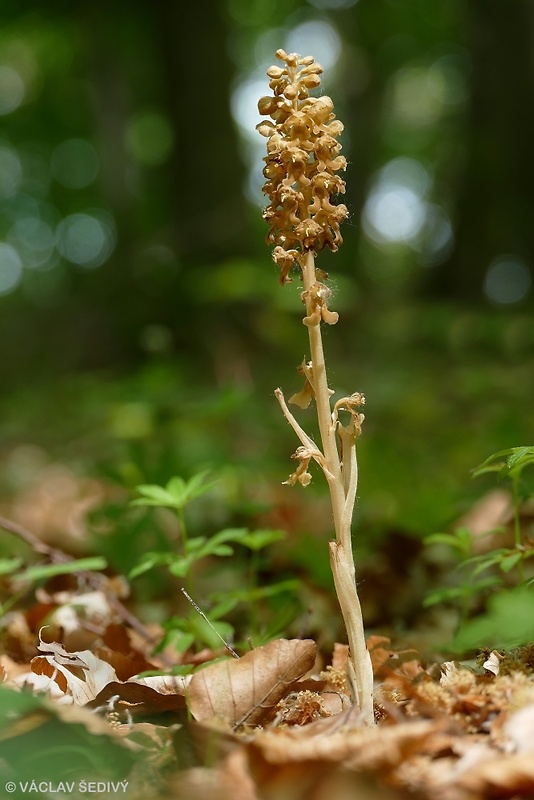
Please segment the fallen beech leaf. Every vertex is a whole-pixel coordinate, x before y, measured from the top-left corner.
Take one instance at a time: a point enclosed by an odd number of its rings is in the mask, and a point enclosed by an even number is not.
[[[294,727],[283,729],[260,731],[246,747],[252,755],[259,754],[274,771],[275,765],[293,763],[309,763],[313,761],[333,762],[342,763],[345,769],[366,770],[384,772],[395,767],[412,754],[420,752],[423,747],[427,747],[435,734],[442,736],[448,721],[440,722],[422,720],[396,725],[371,728],[345,729],[332,730],[336,724],[335,717],[316,722],[304,727]],[[325,735],[330,723],[331,729],[330,735]]]
[[[483,668],[492,673],[496,676],[499,674],[500,667],[500,663],[503,659],[503,656],[495,650],[493,650],[490,655],[483,664]]]
[[[106,685],[91,702],[87,704],[89,708],[128,713],[133,717],[142,716],[149,716],[171,711],[186,711],[185,697],[179,693],[161,693],[154,688],[131,681],[123,683],[113,681]]]
[[[534,701],[530,703],[506,719],[504,723],[504,734],[513,744],[516,752],[521,753],[529,752],[532,754],[534,750]],[[532,697],[532,689],[529,696]],[[522,691],[526,694],[526,689]]]
[[[349,650],[348,645],[335,642],[332,659],[332,669],[344,670],[346,671],[347,667]]]
[[[107,662],[103,661],[87,650],[71,654],[67,653],[56,643],[52,643],[54,647],[54,653],[36,657],[30,662],[33,675],[42,676],[40,685],[31,675],[20,676],[18,682],[24,681],[39,689],[43,688],[57,696],[55,685],[63,692],[66,698],[71,698],[76,705],[84,705],[95,698],[100,691],[112,681],[118,680],[115,671]],[[42,680],[45,676],[49,681],[48,685]]]
[[[532,797],[532,792],[534,788],[534,761],[531,754],[522,753],[501,757],[496,753],[494,758],[478,764],[460,777],[456,784],[475,793],[477,797],[511,797],[515,796]]]
[[[188,692],[191,713],[197,721],[217,717],[236,727],[243,724],[257,725],[302,676],[312,668],[315,662],[316,646],[314,640],[280,639],[255,649],[238,660],[228,660],[211,665],[193,675]]]

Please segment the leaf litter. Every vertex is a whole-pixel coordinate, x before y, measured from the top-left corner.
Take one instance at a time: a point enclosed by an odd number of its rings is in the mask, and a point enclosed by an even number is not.
[[[170,674],[168,660],[153,653],[158,632],[133,623],[111,596],[124,590],[101,575],[87,587],[86,579],[74,584],[72,574],[63,588],[37,590],[34,606],[6,614],[1,624],[0,687],[0,770],[10,777],[16,767],[15,753],[31,746],[36,752],[51,727],[58,742],[72,731],[86,730],[83,748],[94,742],[110,741],[105,750],[124,754],[123,766],[130,778],[129,798],[201,798],[208,800],[336,800],[412,797],[433,800],[480,800],[487,797],[524,798],[534,796],[534,647],[512,655],[488,650],[477,669],[452,662],[426,664],[414,650],[395,651],[386,637],[373,636],[368,639],[376,686],[375,728],[363,726],[357,708],[351,705],[346,678],[347,646],[338,644],[326,660],[311,639],[277,639],[232,660],[223,650],[190,657],[195,670],[187,675]]]

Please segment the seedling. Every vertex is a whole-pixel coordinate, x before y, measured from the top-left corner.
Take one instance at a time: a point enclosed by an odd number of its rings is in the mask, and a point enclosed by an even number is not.
[[[520,503],[528,494],[523,493],[521,485],[522,471],[529,465],[534,463],[534,448],[525,446],[506,449],[493,454],[473,471],[473,478],[493,471],[501,479],[510,478],[512,485],[513,517],[514,523],[514,546],[506,548],[495,548],[481,555],[473,555],[473,540],[469,529],[460,528],[452,533],[437,533],[425,538],[425,544],[444,544],[450,546],[459,556],[458,568],[468,573],[459,585],[435,590],[426,597],[424,605],[429,606],[444,602],[460,602],[460,626],[454,643],[460,650],[480,643],[487,632],[491,632],[492,627],[501,640],[508,641],[502,632],[507,630],[509,612],[518,598],[532,598],[533,578],[525,580],[524,564],[526,560],[534,556],[534,543],[523,535],[520,518]],[[490,590],[500,590],[496,596],[490,598],[490,612],[468,623],[469,612],[472,599]],[[511,591],[504,591],[504,575],[513,573],[514,568],[517,572],[517,584]],[[531,630],[528,622],[526,627],[514,627],[511,637],[515,643],[522,643],[523,630]],[[500,573],[481,578],[482,573],[496,567]],[[522,624],[519,612],[523,600],[517,602],[519,626]],[[502,527],[491,532],[503,532]]]
[[[520,583],[525,582],[524,561],[534,555],[534,548],[531,542],[527,545],[523,539],[520,521],[521,487],[521,479],[523,470],[529,465],[534,464],[534,446],[523,446],[506,449],[493,454],[474,470],[473,476],[477,477],[488,472],[496,472],[499,479],[510,478],[512,487],[514,530],[514,547],[499,550],[473,561],[479,561],[477,571],[479,572],[497,563],[503,572],[508,572],[516,566]]]
[[[283,531],[272,529],[263,529],[252,531],[246,528],[231,528],[222,530],[209,537],[189,535],[185,510],[190,503],[210,491],[218,481],[207,481],[207,471],[194,475],[188,482],[178,476],[171,478],[164,487],[157,485],[142,485],[136,488],[142,496],[132,501],[131,506],[170,508],[175,510],[180,530],[182,546],[180,554],[173,551],[146,552],[129,574],[129,579],[134,579],[158,567],[166,567],[172,575],[183,580],[186,584],[185,595],[192,591],[192,576],[196,565],[210,558],[222,558],[234,556],[236,545],[248,549],[251,554],[248,585],[222,592],[211,592],[202,596],[202,607],[200,614],[195,611],[185,617],[173,617],[164,624],[165,636],[157,649],[161,650],[171,644],[179,651],[185,651],[196,642],[200,642],[214,649],[219,646],[219,640],[233,640],[234,630],[232,625],[224,619],[239,603],[246,603],[253,623],[256,617],[255,607],[260,600],[279,594],[296,592],[298,582],[289,580],[276,582],[267,587],[257,587],[258,552],[286,536]]]
[[[356,588],[351,529],[358,479],[356,444],[364,417],[360,410],[366,399],[358,392],[333,402],[327,378],[321,324],[335,325],[339,315],[328,307],[332,293],[326,284],[327,274],[315,266],[316,255],[327,246],[334,253],[342,243],[340,224],[348,215],[346,205],[334,203],[336,196],[345,192],[345,183],[337,173],[346,168],[346,159],[340,155],[341,146],[337,139],[343,129],[342,123],[335,119],[332,100],[326,96],[312,98],[309,91],[320,87],[322,68],[312,57],[289,54],[280,49],[275,55],[284,66],[271,66],[267,71],[273,95],[260,98],[258,105],[260,114],[272,118],[257,125],[258,132],[267,138],[267,154],[263,171],[266,181],[263,191],[270,201],[263,215],[269,226],[267,242],[274,245],[272,256],[280,271],[280,284],[290,283],[293,269],[302,283],[301,299],[305,307],[303,322],[308,332],[311,359],[302,363],[299,370],[305,380],[302,390],[291,397],[289,402],[303,409],[315,401],[321,444],[320,448],[300,425],[290,410],[280,387],[274,391],[283,413],[301,443],[293,456],[298,466],[285,483],[307,486],[311,480],[310,464],[313,460],[321,467],[328,485],[332,507],[335,539],[328,544],[335,587],[346,629],[350,649],[348,669],[354,702],[359,705],[362,718],[369,725],[374,724],[373,705],[373,675],[370,657],[366,647],[361,608]]]

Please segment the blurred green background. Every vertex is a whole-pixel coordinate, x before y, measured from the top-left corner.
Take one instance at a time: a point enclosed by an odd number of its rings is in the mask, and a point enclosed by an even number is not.
[[[340,323],[324,332],[332,385],[339,392],[363,391],[367,399],[365,430],[359,449],[361,477],[354,535],[357,559],[407,597],[419,579],[397,567],[422,536],[453,523],[493,481],[471,482],[469,471],[496,449],[533,442],[534,328],[532,323],[534,230],[533,2],[526,0],[218,0],[211,2],[24,3],[4,0],[0,16],[0,508],[52,540],[87,511],[92,511],[89,546],[83,526],[65,548],[104,550],[117,571],[129,570],[140,554],[165,543],[166,525],[124,511],[138,483],[159,483],[209,467],[221,480],[219,490],[192,511],[192,528],[206,533],[228,524],[271,525],[289,531],[291,538],[263,563],[264,575],[306,575],[311,585],[331,591],[325,541],[330,525],[325,489],[319,473],[308,491],[280,486],[293,467],[289,459],[297,444],[273,397],[276,385],[291,393],[300,386],[295,369],[308,349],[297,283],[281,289],[264,237],[261,185],[264,140],[256,132],[258,98],[269,91],[265,74],[277,48],[313,55],[325,68],[323,91],[331,95],[344,128],[349,216],[340,253],[320,255],[319,264],[329,272]],[[147,584],[144,599],[156,603],[158,592]],[[402,558],[390,542],[400,536]]]

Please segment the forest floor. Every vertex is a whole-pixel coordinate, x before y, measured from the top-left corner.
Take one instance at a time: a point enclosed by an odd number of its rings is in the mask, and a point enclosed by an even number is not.
[[[368,640],[375,676],[375,728],[360,723],[357,705],[352,705],[345,675],[347,647],[339,644],[326,659],[312,639],[277,639],[236,659],[223,650],[184,654],[181,664],[206,665],[185,676],[171,674],[168,654],[152,655],[158,631],[145,628],[122,604],[120,582],[95,572],[61,577],[53,588],[36,590],[34,602],[23,611],[11,611],[4,616],[0,662],[0,765],[6,797],[22,797],[32,791],[42,797],[82,797],[92,792],[104,797],[234,800],[337,800],[408,797],[447,800],[533,797],[534,789],[534,646],[508,653],[487,651],[474,669],[455,662],[426,663],[413,651],[395,652],[386,637],[373,636]]]

